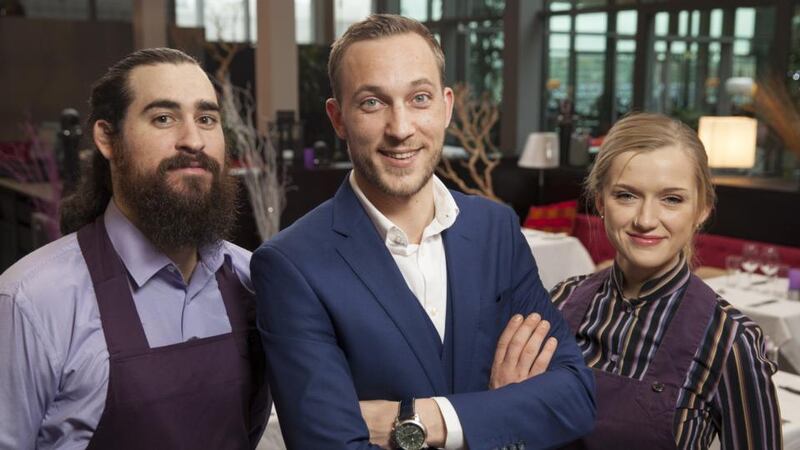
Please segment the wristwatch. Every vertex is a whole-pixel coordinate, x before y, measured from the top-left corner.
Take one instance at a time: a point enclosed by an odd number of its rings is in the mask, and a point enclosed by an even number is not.
[[[414,398],[405,399],[400,402],[398,414],[392,432],[392,439],[396,448],[402,450],[418,450],[424,448],[427,435],[427,431],[424,425],[420,420],[419,415],[415,413]]]

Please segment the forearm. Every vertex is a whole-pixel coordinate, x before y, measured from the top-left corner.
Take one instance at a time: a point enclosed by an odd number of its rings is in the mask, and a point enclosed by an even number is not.
[[[447,396],[457,412],[464,431],[465,439],[470,448],[485,448],[522,443],[529,449],[550,448],[569,442],[588,433],[594,425],[595,412],[593,376],[587,368],[557,367],[521,383],[512,384],[496,390],[457,394]],[[509,440],[500,445],[499,440]]]

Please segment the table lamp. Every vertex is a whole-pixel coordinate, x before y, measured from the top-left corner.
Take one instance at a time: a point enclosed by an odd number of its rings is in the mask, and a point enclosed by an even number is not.
[[[538,188],[539,203],[542,204],[544,183],[544,169],[558,167],[559,163],[559,139],[557,133],[553,132],[534,132],[529,135],[522,153],[518,161],[518,166],[524,168],[530,168],[539,169]]]
[[[755,163],[757,124],[756,119],[738,116],[704,116],[700,118],[698,135],[705,147],[708,157],[709,166],[713,168],[732,169],[743,169],[752,168]]]

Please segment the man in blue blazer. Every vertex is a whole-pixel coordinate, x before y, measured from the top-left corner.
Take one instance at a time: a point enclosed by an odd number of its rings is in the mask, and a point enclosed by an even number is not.
[[[573,440],[591,430],[595,412],[593,379],[563,319],[551,305],[513,210],[490,201],[450,191],[432,174],[441,156],[445,131],[452,113],[453,91],[443,86],[444,59],[439,45],[427,29],[414,20],[390,15],[375,15],[351,27],[333,46],[328,69],[335,95],[325,106],[337,134],[347,142],[354,169],[334,196],[255,251],[251,264],[258,305],[258,319],[268,363],[268,377],[288,448],[307,450],[385,448],[418,449],[426,445],[451,449],[521,449],[550,448]]]

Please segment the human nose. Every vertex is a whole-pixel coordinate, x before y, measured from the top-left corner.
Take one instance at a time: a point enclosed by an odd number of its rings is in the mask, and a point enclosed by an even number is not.
[[[391,108],[391,114],[386,129],[386,134],[399,142],[404,141],[415,133],[415,128],[413,115],[403,104],[399,104]]]
[[[180,134],[176,143],[176,149],[193,153],[203,151],[205,144],[201,131],[196,123],[192,120],[186,120],[180,130]]]
[[[648,230],[656,227],[658,220],[658,207],[657,202],[650,200],[644,200],[641,204],[637,212],[637,214],[634,220],[634,226],[640,229]]]

